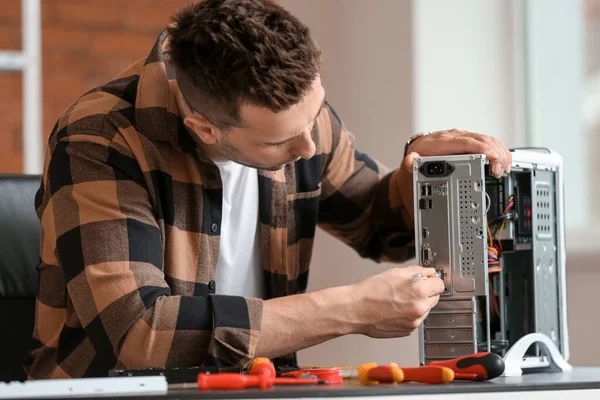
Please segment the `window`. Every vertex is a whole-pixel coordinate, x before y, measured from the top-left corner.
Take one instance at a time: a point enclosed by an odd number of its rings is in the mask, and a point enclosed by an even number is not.
[[[590,213],[594,222],[600,222],[600,200],[596,201],[595,199],[600,199],[600,176],[594,172],[599,168],[600,138],[600,0],[586,0],[584,12],[584,27],[585,42],[584,85],[583,116],[585,132],[588,144],[589,176],[588,181],[591,189],[590,193]]]
[[[523,28],[523,69],[525,81],[525,114],[528,145],[548,147],[560,153],[563,157],[565,165],[565,192],[567,240],[568,251],[587,250],[598,247],[592,240],[600,231],[597,227],[600,223],[600,108],[600,0],[521,0]]]

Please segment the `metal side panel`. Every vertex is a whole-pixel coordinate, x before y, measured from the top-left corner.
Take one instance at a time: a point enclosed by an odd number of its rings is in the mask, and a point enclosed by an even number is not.
[[[559,348],[561,348],[559,317],[559,291],[558,270],[556,205],[555,173],[551,171],[542,171],[538,170],[533,177],[532,188],[533,241],[534,257],[534,287],[535,331],[546,335],[554,341]]]

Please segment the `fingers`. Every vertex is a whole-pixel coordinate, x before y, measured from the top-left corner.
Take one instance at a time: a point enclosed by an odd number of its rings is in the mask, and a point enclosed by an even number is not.
[[[506,156],[506,162],[504,166],[504,170],[506,173],[510,173],[512,161],[512,154],[508,148],[502,142],[495,138],[492,138],[504,152]]]
[[[426,277],[436,276],[436,272],[435,268],[421,267],[419,265],[420,271],[417,272],[420,272],[422,276],[428,276]]]
[[[470,132],[467,134],[475,139],[482,141],[492,147],[498,156],[498,158],[494,159],[490,158],[490,167],[494,175],[499,178],[503,172],[510,173],[510,165],[512,161],[512,156],[510,152],[506,146],[496,138],[489,136]]]
[[[407,154],[402,163],[402,168],[403,168],[410,173],[412,173],[413,166],[413,162],[414,158],[419,157],[421,156],[419,154],[415,152],[411,152],[410,154]]]
[[[365,326],[358,332],[377,337],[389,337],[406,336],[419,327],[429,314],[432,308],[437,304],[444,289],[443,281],[437,277],[435,269],[418,266],[411,266],[403,268],[392,268],[357,284],[357,288],[354,292],[358,292],[357,297],[363,299],[364,312],[360,314]],[[421,278],[418,280],[412,280],[415,275]],[[362,288],[367,289],[363,293]]]
[[[492,174],[498,178],[501,177],[503,172],[509,173],[512,160],[512,155],[508,149],[502,142],[495,138],[490,136],[468,131],[455,129],[451,129],[446,131],[437,131],[416,141],[410,150],[426,155],[461,154],[485,154],[488,159]]]
[[[418,266],[412,266],[405,269],[409,272],[408,277],[409,278],[414,281],[411,286],[414,298],[429,298],[444,292],[445,286],[442,279],[438,277],[434,268],[425,268]],[[412,279],[416,274],[420,274],[421,278],[417,280]]]
[[[406,316],[409,328],[415,329],[426,319],[430,312],[432,308],[438,304],[440,297],[439,295],[435,295],[427,298],[418,300],[413,303],[411,308],[407,311]]]
[[[430,310],[434,307],[439,303],[440,297],[441,296],[438,295],[430,297],[429,298],[425,300],[429,310]],[[427,315],[425,315],[423,319],[425,319]],[[429,313],[428,311],[427,314]]]
[[[426,279],[423,279],[414,283],[414,289],[415,293],[418,297],[427,298],[438,295],[444,292],[445,286],[442,280],[438,276],[434,276]]]

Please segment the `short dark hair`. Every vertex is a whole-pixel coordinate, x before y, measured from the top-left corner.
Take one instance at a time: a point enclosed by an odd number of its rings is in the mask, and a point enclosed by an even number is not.
[[[204,0],[184,7],[174,15],[167,31],[169,38],[169,48],[168,53],[175,68],[177,80],[185,100],[193,111],[200,113],[216,126],[226,130],[229,126],[241,126],[240,105],[245,103],[269,108],[272,112],[280,112],[300,102],[310,89],[319,72],[321,60],[321,52],[311,37],[308,27],[280,6],[268,0]]]

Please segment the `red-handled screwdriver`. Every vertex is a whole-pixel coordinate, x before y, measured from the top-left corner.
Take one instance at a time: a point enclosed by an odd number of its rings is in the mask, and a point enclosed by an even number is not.
[[[200,373],[197,378],[198,388],[201,390],[225,390],[251,388],[259,388],[263,390],[273,386],[274,382],[274,379],[266,375],[245,375],[234,373],[226,373],[208,374]]]
[[[273,377],[276,377],[276,371],[274,366],[272,362],[268,358],[260,357],[252,360],[248,373],[251,375],[265,375]]]
[[[277,378],[271,377],[265,374],[255,375],[247,375],[232,373],[226,373],[208,374],[200,373],[197,378],[198,388],[201,390],[232,390],[250,388],[259,388],[263,390],[275,385],[316,385],[322,382],[317,379],[281,378]]]
[[[442,361],[434,361],[429,363],[428,366],[438,366],[450,368],[455,372],[455,379],[462,380],[484,380],[493,379],[501,375],[504,371],[505,367],[504,360],[498,355],[494,353],[484,352],[479,353],[450,360]]]
[[[303,384],[298,380],[308,376],[319,381],[317,383],[336,384],[342,384],[343,382],[338,369],[297,369],[299,370],[286,372],[281,374],[281,377],[289,377],[296,378],[289,381],[284,381],[277,377],[275,384]],[[252,375],[263,375],[265,374],[272,377],[276,377],[276,371],[272,362],[267,358],[258,357],[254,359],[251,363],[248,373]]]
[[[452,382],[455,378],[455,374],[452,369],[440,366],[426,366],[422,367],[413,367],[411,368],[401,367],[404,374],[404,382],[416,382],[434,384],[438,384]]]
[[[358,368],[358,380],[364,385],[377,385],[381,383],[398,383],[404,381],[404,375],[402,370],[394,363],[387,365],[377,366],[377,363],[367,363]]]

